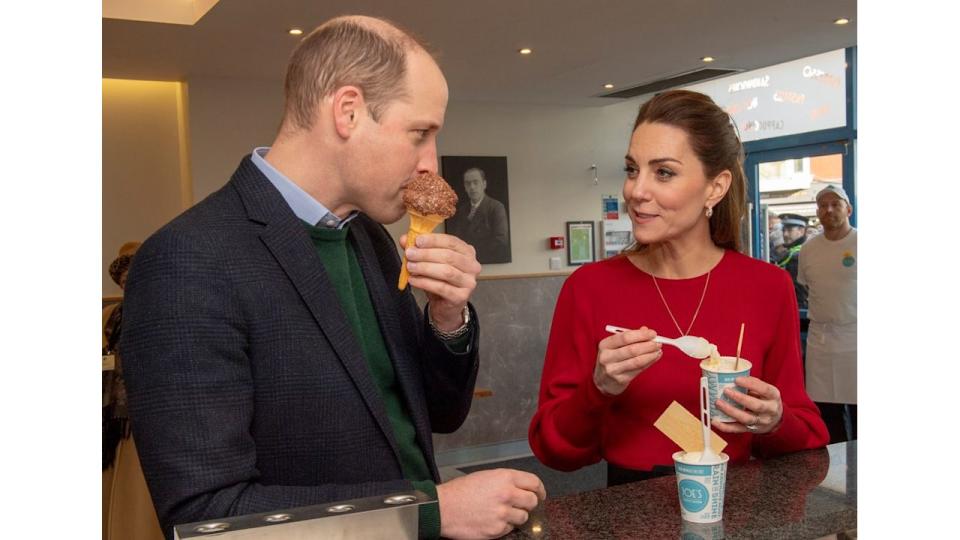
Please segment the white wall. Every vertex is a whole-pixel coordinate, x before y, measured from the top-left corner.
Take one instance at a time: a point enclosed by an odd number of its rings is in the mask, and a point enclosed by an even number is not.
[[[227,182],[243,157],[258,146],[269,146],[273,140],[280,122],[283,106],[283,82],[218,78],[192,78],[190,82],[190,141],[192,161],[193,191],[194,201],[198,202]]]
[[[104,79],[102,85],[102,295],[107,296],[121,295],[121,290],[112,280],[106,270],[117,255],[119,247],[127,241],[142,241],[154,231],[191,204],[186,149],[181,146],[185,127],[180,121],[183,116],[183,84],[174,82],[136,81]]]
[[[566,252],[547,249],[548,236],[565,236],[565,221],[601,220],[601,195],[621,193],[623,177],[623,160],[636,106],[576,107],[483,104],[479,103],[453,103],[448,109],[445,127],[440,136],[439,151],[441,155],[490,155],[507,157],[509,181],[512,263],[484,266],[484,275],[496,275],[549,272],[549,257],[559,255],[566,270]],[[597,164],[599,183],[594,185],[591,164]],[[448,178],[453,183],[460,179]]]
[[[629,134],[639,101],[619,102],[601,108],[458,103],[452,95],[444,126],[439,139],[439,155],[482,155],[507,157],[509,178],[512,263],[484,266],[483,275],[504,275],[548,272],[550,255],[560,255],[566,271],[566,252],[547,250],[547,237],[565,235],[564,221],[601,220],[601,194],[620,194],[624,176],[622,170]],[[224,184],[243,156],[256,146],[271,144],[279,124],[283,103],[281,83],[210,78],[197,78],[190,81],[190,116],[194,194],[196,202]],[[407,223],[405,219],[387,228],[397,237],[406,231]],[[593,175],[589,168],[595,162],[599,168],[599,185],[593,185]]]

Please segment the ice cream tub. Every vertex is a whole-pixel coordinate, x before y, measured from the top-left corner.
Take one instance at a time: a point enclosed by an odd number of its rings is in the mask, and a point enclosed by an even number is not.
[[[724,388],[733,387],[736,391],[746,394],[746,389],[735,384],[736,378],[749,376],[753,364],[741,357],[738,370],[736,366],[736,357],[720,356],[718,363],[709,359],[703,360],[700,364],[702,376],[707,377],[707,387],[709,396],[710,412],[711,418],[723,422],[733,422],[737,421],[716,407],[716,402],[719,398],[739,409],[744,409],[740,404],[724,395]]]
[[[714,523],[722,520],[727,466],[730,457],[722,452],[714,462],[700,463],[700,452],[690,452],[678,451],[673,454],[681,513],[681,517],[685,521],[696,523]]]

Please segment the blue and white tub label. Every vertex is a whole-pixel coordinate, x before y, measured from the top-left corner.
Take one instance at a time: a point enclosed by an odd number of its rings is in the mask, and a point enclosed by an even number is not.
[[[706,507],[710,497],[708,489],[702,484],[693,480],[686,479],[679,482],[679,488],[680,502],[686,511],[691,512],[700,512]]]
[[[718,372],[705,369],[702,369],[702,375],[708,378],[708,396],[710,401],[709,405],[712,418],[723,422],[730,422],[735,420],[717,408],[715,404],[718,399],[720,399],[739,409],[744,407],[732,399],[727,397],[723,392],[727,387],[732,387],[737,391],[741,393],[746,394],[748,390],[735,384],[735,379],[739,377],[749,376],[750,372],[750,367],[736,372]]]
[[[722,519],[726,471],[726,459],[722,463],[712,464],[694,464],[675,461],[679,499],[683,519],[694,522],[707,523],[718,521]]]

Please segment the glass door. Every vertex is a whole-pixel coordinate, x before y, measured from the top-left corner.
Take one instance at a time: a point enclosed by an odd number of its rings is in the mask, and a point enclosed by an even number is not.
[[[845,179],[850,176],[845,170],[847,146],[843,141],[750,153],[745,162],[750,202],[750,221],[752,225],[752,256],[775,264],[781,263],[806,240],[822,232],[816,213],[815,195],[822,189],[830,184],[845,188],[850,196],[854,196]]]

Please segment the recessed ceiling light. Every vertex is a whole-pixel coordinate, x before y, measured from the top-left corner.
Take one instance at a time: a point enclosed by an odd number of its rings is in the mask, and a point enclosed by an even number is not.
[[[528,55],[532,53],[532,49],[528,48],[520,48],[518,52],[522,55]]]
[[[610,83],[606,83],[608,84],[604,84],[604,88],[606,89],[610,89],[614,88],[614,85]]]
[[[836,25],[845,25],[849,23],[849,19],[845,18],[839,18],[834,21],[835,26]]]
[[[706,63],[709,63],[714,61],[715,59],[711,56],[704,56],[706,57],[702,57],[701,60]]]
[[[294,27],[289,29],[288,32],[291,35],[297,36],[303,34],[303,30],[299,28]]]

